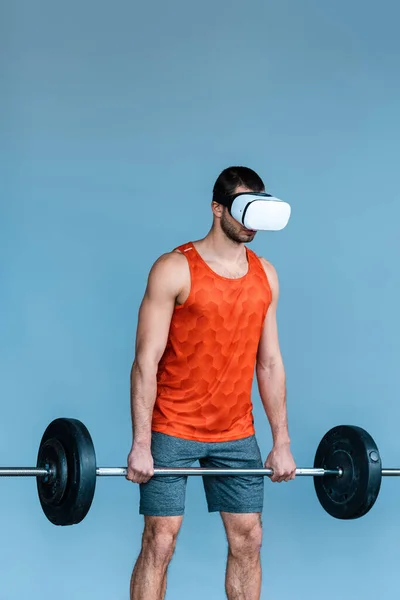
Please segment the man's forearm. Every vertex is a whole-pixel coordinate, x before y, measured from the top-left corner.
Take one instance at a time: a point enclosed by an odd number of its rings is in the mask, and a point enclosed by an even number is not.
[[[259,392],[266,414],[270,424],[274,444],[281,444],[290,443],[290,439],[288,429],[288,425],[286,399],[286,379],[284,367],[281,361],[268,366],[257,366],[256,370]]]
[[[151,429],[153,409],[155,403],[157,390],[156,369],[152,366],[145,367],[134,361],[131,372],[131,408],[133,439],[133,443],[143,445],[151,446]]]

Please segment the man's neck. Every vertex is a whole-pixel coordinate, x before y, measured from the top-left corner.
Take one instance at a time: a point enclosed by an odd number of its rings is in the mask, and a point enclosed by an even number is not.
[[[203,252],[209,254],[222,263],[229,263],[234,264],[242,262],[246,255],[246,248],[244,243],[235,242],[226,237],[224,233],[212,228],[207,235],[196,243]]]

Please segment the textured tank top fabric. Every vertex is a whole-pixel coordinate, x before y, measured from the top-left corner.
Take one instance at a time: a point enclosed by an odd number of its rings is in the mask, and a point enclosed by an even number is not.
[[[267,276],[261,262],[255,253],[246,247],[248,263],[248,271],[244,276],[234,279],[219,275],[203,260],[193,243],[189,242],[178,247],[188,261],[191,279],[189,296],[183,304],[176,306],[173,313],[166,347],[158,366],[157,381],[157,395],[152,418],[152,430],[185,439],[203,442],[221,442],[244,438],[254,434],[253,409],[251,394],[258,346],[265,318],[272,296]]]

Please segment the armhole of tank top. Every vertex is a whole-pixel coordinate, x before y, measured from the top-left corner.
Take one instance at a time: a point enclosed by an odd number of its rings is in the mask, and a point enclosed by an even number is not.
[[[185,301],[181,304],[176,304],[173,311],[177,311],[187,306],[187,305],[191,299],[193,292],[193,271],[191,262],[186,256],[186,252],[181,250],[180,248],[175,248],[175,251],[182,254],[185,258],[187,262],[189,269],[189,293]]]
[[[264,276],[269,291],[270,299],[270,303],[272,300],[272,289],[270,283],[269,278],[259,256],[255,253],[255,252],[251,251],[252,253],[254,261],[257,263],[257,267],[261,270]]]

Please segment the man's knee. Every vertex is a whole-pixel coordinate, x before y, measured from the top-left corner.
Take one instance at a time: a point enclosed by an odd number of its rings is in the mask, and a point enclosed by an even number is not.
[[[162,565],[169,562],[173,555],[181,523],[181,517],[151,517],[146,519],[142,542],[142,552],[145,558],[150,561],[155,565]]]
[[[244,557],[252,558],[258,556],[260,552],[262,544],[262,530],[261,519],[257,516],[244,515],[243,519],[239,518],[232,520],[227,527],[227,534],[229,546],[229,550],[232,555],[239,558]]]

